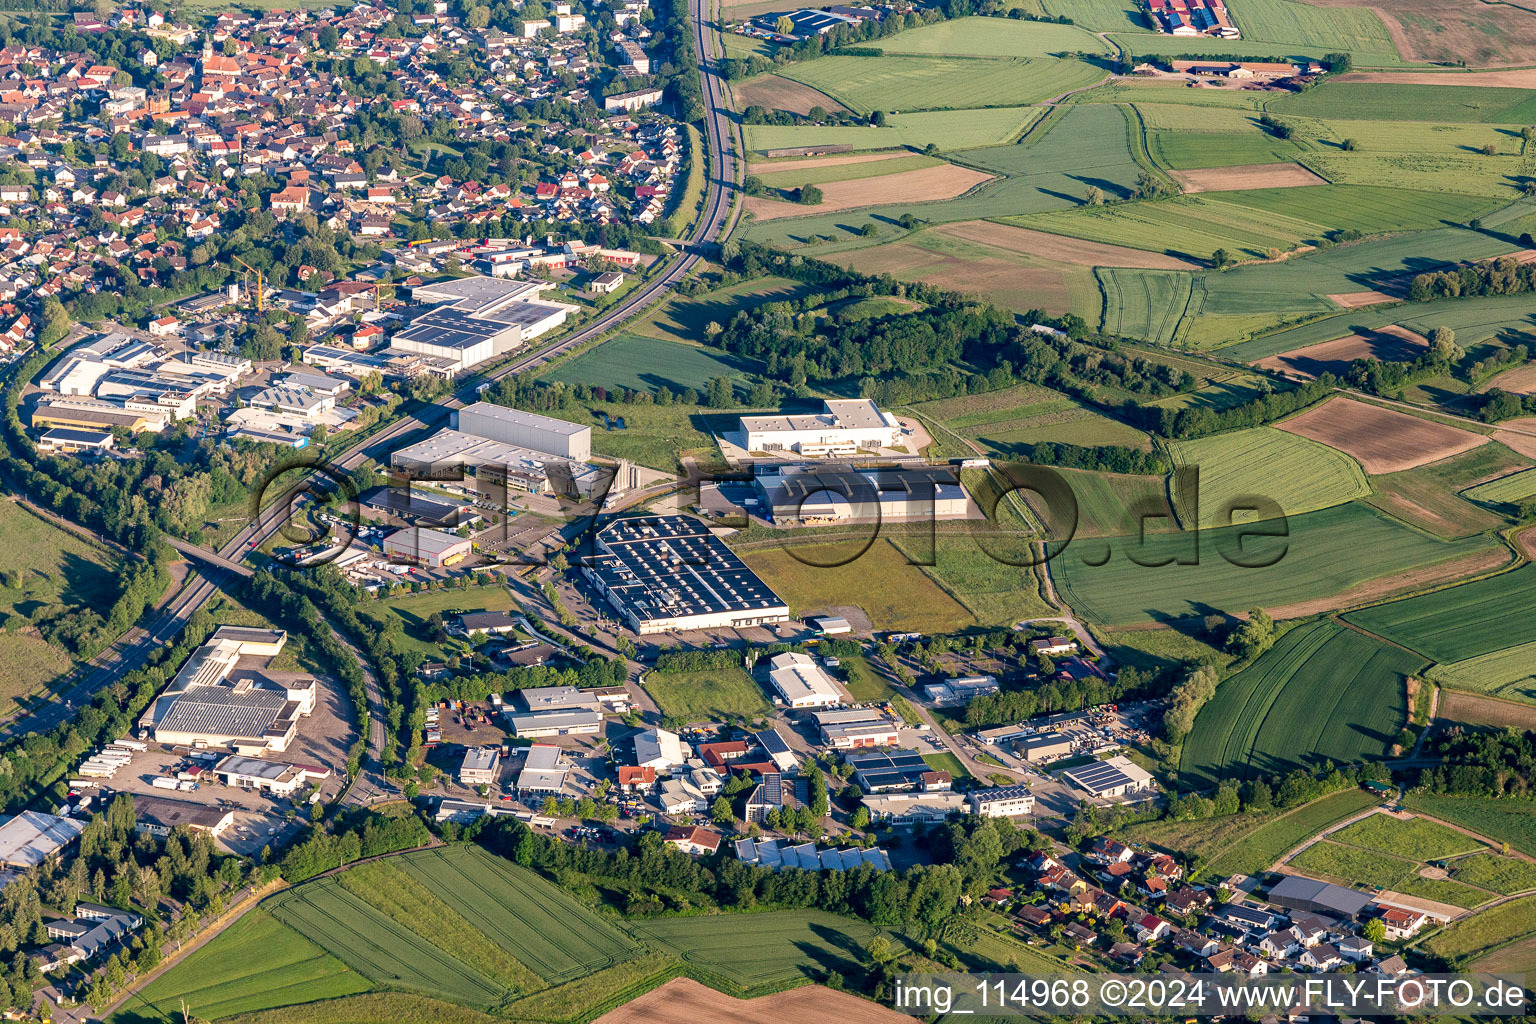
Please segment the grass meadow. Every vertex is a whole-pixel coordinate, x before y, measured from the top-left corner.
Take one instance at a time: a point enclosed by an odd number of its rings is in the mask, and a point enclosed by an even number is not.
[[[988,107],[1019,107],[1102,79],[1104,71],[1082,62],[1044,59],[960,59],[938,56],[892,56],[877,57],[830,56],[784,66],[777,73],[823,92],[852,109],[865,114],[872,111],[959,110]]]
[[[1529,642],[1453,663],[1437,665],[1428,672],[1428,677],[1450,689],[1468,691],[1536,705],[1536,642]]]
[[[1424,948],[1431,953],[1459,963],[1529,936],[1532,916],[1536,911],[1536,895],[1520,898],[1457,922],[1424,943]]]
[[[1066,51],[1086,53],[1107,53],[1106,44],[1091,33],[1072,25],[977,17],[965,17],[940,22],[872,43],[885,53],[946,57],[1045,58]]]
[[[875,150],[899,147],[925,148],[930,143],[945,151],[999,145],[1010,141],[1041,116],[1041,108],[1026,106],[1000,106],[963,111],[912,111],[889,115],[886,126],[793,126],[749,125],[745,130],[747,149],[761,153],[766,150],[807,146],[850,145],[859,150]]]
[[[634,334],[623,334],[558,365],[543,379],[651,392],[665,386],[676,394],[688,389],[703,392],[711,379],[724,376],[735,380],[740,388],[744,380],[761,369],[755,362],[701,346]]]
[[[1404,798],[1404,805],[1410,810],[1423,813],[1461,826],[1502,843],[1508,843],[1512,849],[1536,857],[1536,805],[1523,801],[1411,793]]]
[[[762,690],[742,668],[734,666],[728,670],[675,673],[652,673],[646,678],[645,689],[656,701],[664,716],[682,723],[704,723],[724,721],[756,721],[772,713],[772,708]]]

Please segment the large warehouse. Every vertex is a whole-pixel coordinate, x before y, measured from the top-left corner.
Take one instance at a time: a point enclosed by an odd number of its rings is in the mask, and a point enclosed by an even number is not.
[[[703,524],[682,515],[637,517],[615,521],[595,532],[596,553],[583,570],[623,620],[638,634],[709,628],[733,628],[786,621],[790,615],[787,605]]]
[[[870,399],[824,400],[822,413],[811,415],[782,415],[742,417],[740,421],[743,445],[749,452],[792,451],[805,456],[852,455],[860,448],[894,448],[900,444],[902,428],[896,417],[880,410]]]
[[[603,472],[587,463],[557,456],[455,429],[444,429],[425,439],[392,454],[391,461],[394,468],[416,479],[456,480],[474,489],[495,504],[509,491],[538,494],[559,493],[583,497],[590,496],[604,477]]]
[[[785,652],[772,658],[769,663],[769,682],[783,703],[793,709],[828,707],[843,703],[843,691],[836,681],[808,655],[800,652]]]
[[[455,371],[466,369],[503,354],[563,323],[572,306],[536,300],[544,286],[539,283],[488,277],[469,277],[418,286],[411,291],[412,302],[433,304],[411,316],[407,325],[391,334],[389,349],[450,360]]]
[[[860,470],[847,465],[819,466],[760,464],[754,467],[754,486],[762,502],[764,516],[776,524],[831,522],[848,519],[906,519],[945,520],[966,517],[970,504],[955,470],[946,466],[890,467]]]
[[[576,461],[585,461],[591,458],[591,427],[568,421],[484,402],[476,402],[453,414],[452,426],[459,431],[486,439]]]
[[[295,737],[299,719],[310,715],[316,705],[317,685],[313,678],[281,681],[241,665],[242,658],[271,658],[282,650],[287,636],[281,631],[221,625],[204,645],[194,651],[163,693],[151,705],[140,720],[141,737],[163,744],[223,748],[251,756],[285,751]]]

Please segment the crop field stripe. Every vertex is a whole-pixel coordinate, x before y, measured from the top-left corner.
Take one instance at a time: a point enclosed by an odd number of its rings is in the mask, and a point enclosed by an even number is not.
[[[1536,640],[1536,565],[1527,565],[1508,572],[1426,594],[1349,613],[1347,620],[1441,662],[1456,662]]]
[[[490,1007],[506,996],[508,991],[367,905],[331,879],[322,879],[320,884],[294,888],[273,902],[271,912],[374,980],[434,994],[450,992],[468,1002]]]

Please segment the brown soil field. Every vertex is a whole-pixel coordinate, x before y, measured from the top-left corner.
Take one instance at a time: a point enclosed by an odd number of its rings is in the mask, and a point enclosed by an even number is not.
[[[1500,727],[1513,727],[1523,730],[1536,729],[1536,707],[1526,704],[1503,700],[1483,695],[1447,689],[1442,686],[1436,708],[1436,719],[1470,725],[1482,725]]]
[[[910,1024],[911,1017],[851,994],[817,986],[808,986],[749,1000],[743,1000],[722,994],[688,978],[677,978],[599,1017],[595,1024],[779,1024],[785,1021],[837,1021],[841,1024]]]
[[[771,74],[757,77],[740,85],[732,86],[739,108],[754,105],[806,115],[817,106],[829,112],[841,112],[848,109],[831,97],[807,85]]]
[[[813,206],[760,198],[748,198],[746,207],[759,221],[832,212],[871,206],[939,200],[954,198],[985,182],[992,180],[995,176],[950,164],[882,176],[834,182],[819,186],[823,194],[823,203]]]
[[[1496,388],[1508,392],[1525,395],[1536,393],[1536,362],[1531,362],[1497,375],[1479,390],[1488,391]]]
[[[1346,309],[1353,309],[1380,303],[1397,301],[1397,297],[1378,291],[1363,291],[1359,292],[1327,294],[1327,298]]]
[[[1296,163],[1274,163],[1176,171],[1169,172],[1183,184],[1186,193],[1245,190],[1249,189],[1298,187],[1328,184],[1326,180]]]
[[[1496,431],[1492,438],[1518,453],[1530,458],[1536,458],[1536,417],[1524,417],[1502,422],[1505,428],[1515,427],[1519,430],[1501,429]]]
[[[1171,256],[1109,244],[1088,241],[986,221],[967,221],[938,226],[937,232],[994,247],[1073,265],[1182,270],[1194,268],[1196,264]]]
[[[1411,72],[1396,73],[1388,72],[1353,72],[1335,80],[1344,83],[1366,83],[1514,88],[1536,89],[1536,69],[1457,73]]]
[[[1401,471],[1460,454],[1487,442],[1489,437],[1341,397],[1335,397],[1322,404],[1277,425],[1280,429],[1321,442],[1358,459],[1368,474],[1376,475]]]
[[[1265,608],[1275,620],[1308,617],[1349,607],[1373,603],[1421,589],[1497,569],[1509,563],[1514,556],[1506,548],[1498,547],[1459,559],[1419,568],[1410,572],[1381,577],[1356,586],[1340,594],[1279,607]]]
[[[1464,60],[1473,67],[1530,64],[1530,54],[1536,46],[1536,11],[1510,3],[1485,3],[1480,0],[1374,0],[1365,5],[1380,16],[1401,55],[1410,61],[1424,62]],[[1358,0],[1313,0],[1319,7],[1363,6]]]
[[[904,149],[898,151],[827,156],[799,159],[770,160],[749,162],[746,168],[747,173],[754,174],[770,173],[775,171],[808,169],[826,166],[840,166],[889,160],[912,155]]]
[[[1354,359],[1374,357],[1382,361],[1402,361],[1417,358],[1429,344],[1422,336],[1393,324],[1367,334],[1351,335],[1334,341],[1293,350],[1260,360],[1256,364],[1259,368],[1314,377],[1326,371],[1337,375],[1347,371]]]
[[[1044,267],[1028,267],[1009,259],[971,256],[965,258],[902,242],[826,257],[865,274],[877,275],[888,273],[901,280],[918,280],[962,293],[979,295],[1001,306],[1019,311],[1039,308],[1058,316],[1072,309],[1069,282],[1062,271]]]

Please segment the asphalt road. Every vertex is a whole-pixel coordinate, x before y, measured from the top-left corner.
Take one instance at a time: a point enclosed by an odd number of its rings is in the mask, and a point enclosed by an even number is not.
[[[589,324],[546,347],[476,378],[475,385],[529,371],[628,322],[668,297],[682,279],[695,269],[711,246],[727,237],[740,211],[731,204],[732,193],[739,191],[742,168],[737,156],[736,133],[727,87],[717,68],[721,54],[718,35],[712,30],[713,0],[689,0],[707,110],[704,135],[709,156],[707,190],[701,211],[687,239],[684,251],[659,274]],[[53,701],[4,726],[0,738],[47,730],[75,715],[96,693],[116,679],[142,666],[153,650],[170,643],[191,615],[215,598],[232,573],[218,564],[236,564],[283,528],[292,499],[321,474],[313,474],[283,492],[216,553],[205,552],[180,592],[149,622],[124,634],[94,661],[95,667]],[[401,418],[340,460],[337,469],[356,470],[371,455],[391,451],[404,436],[444,423],[451,412],[475,401],[478,396],[468,386],[447,400]],[[369,752],[376,757],[383,744],[382,701],[377,682],[369,671],[371,714]],[[382,783],[367,772],[354,788],[361,802],[379,794]],[[185,552],[192,546],[177,544]]]

